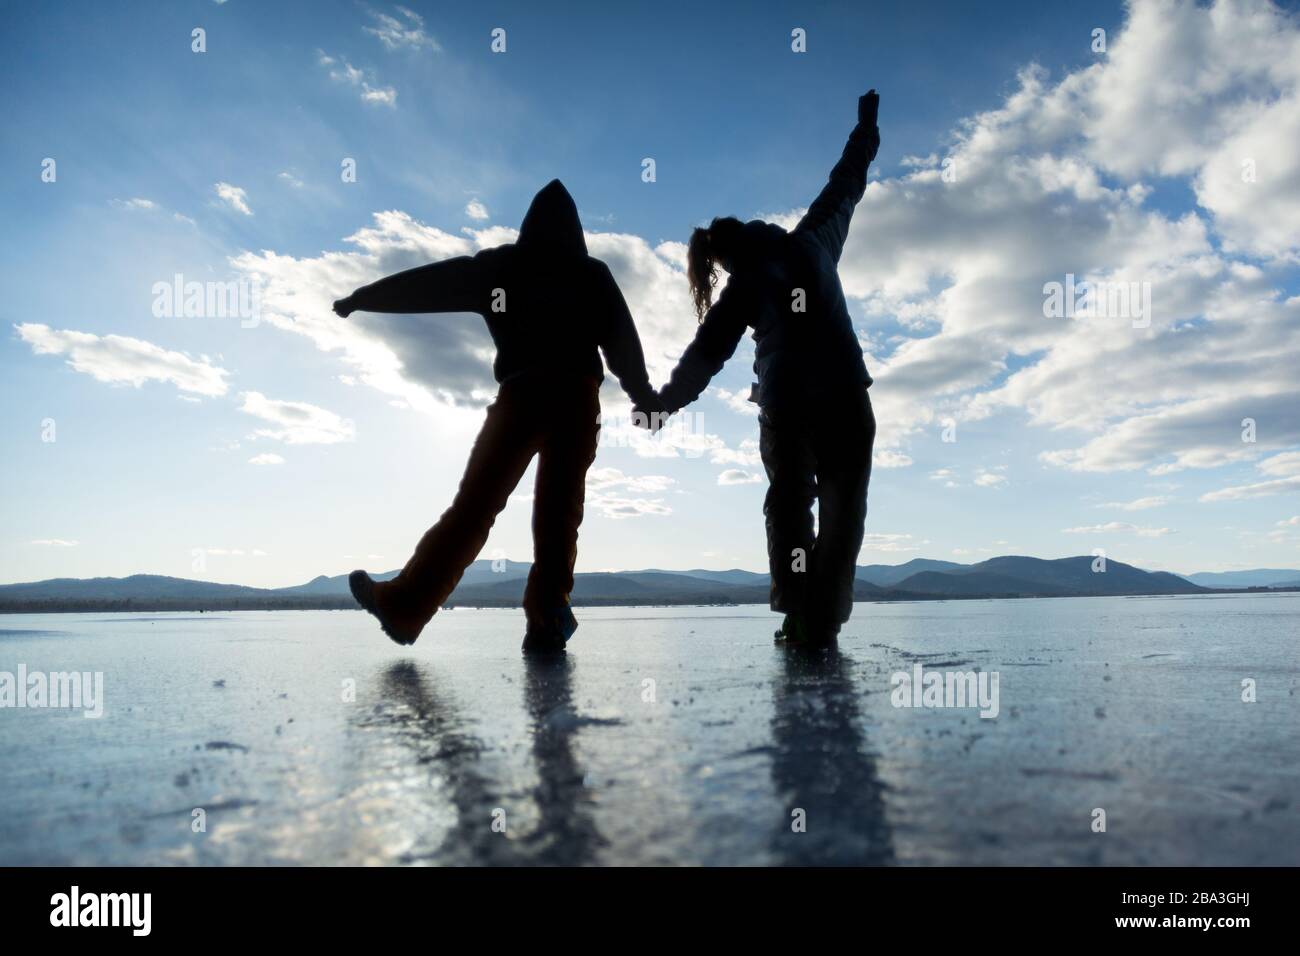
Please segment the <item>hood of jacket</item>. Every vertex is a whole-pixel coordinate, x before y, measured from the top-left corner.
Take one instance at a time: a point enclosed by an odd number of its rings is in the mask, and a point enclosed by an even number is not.
[[[575,202],[562,183],[555,178],[535,195],[521,225],[516,245],[535,253],[551,256],[587,256],[587,249]]]

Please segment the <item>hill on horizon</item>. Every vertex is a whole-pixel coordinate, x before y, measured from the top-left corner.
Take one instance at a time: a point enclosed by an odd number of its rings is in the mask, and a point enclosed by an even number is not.
[[[1109,558],[1102,573],[1093,572],[1093,556],[1048,559],[1011,555],[968,564],[919,557],[897,565],[867,565],[856,568],[855,600],[866,601],[1192,594],[1207,592],[1207,586],[1193,579],[1233,582],[1219,589],[1261,587],[1254,582],[1266,579],[1278,587],[1300,588],[1300,571],[1265,570],[1184,575],[1148,571]],[[138,574],[120,578],[61,578],[0,586],[0,611],[155,609],[197,610],[355,608],[344,574],[319,576],[297,586],[266,588],[192,580],[160,575]],[[740,569],[694,569],[680,571],[657,569],[577,573],[572,598],[575,605],[697,605],[767,603],[768,574]],[[501,559],[479,559],[470,565],[447,605],[510,607],[519,605],[531,564]],[[388,580],[398,571],[371,572],[377,580]]]

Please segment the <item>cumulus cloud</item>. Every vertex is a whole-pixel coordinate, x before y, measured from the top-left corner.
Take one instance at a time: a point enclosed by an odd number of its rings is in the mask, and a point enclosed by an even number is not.
[[[362,101],[366,103],[385,105],[391,108],[396,106],[397,91],[392,87],[379,86],[374,71],[355,67],[346,59],[334,57],[318,50],[317,54],[318,64],[327,70],[331,80],[358,89]]]
[[[999,467],[992,470],[982,469],[978,469],[973,480],[974,485],[978,487],[989,488],[998,487],[1006,483],[1008,480],[1007,476],[1003,473],[1003,468]]]
[[[471,200],[465,207],[464,211],[467,216],[472,219],[481,221],[489,219],[489,213],[485,205],[478,200]]]
[[[242,403],[240,410],[272,424],[274,427],[257,429],[254,434],[258,437],[282,441],[291,444],[330,444],[353,440],[355,432],[353,423],[330,411],[308,403],[270,399],[257,392],[246,392],[241,395]]]
[[[1243,417],[1270,422],[1259,443],[1276,451],[1300,443],[1300,384],[1292,372],[1300,360],[1300,302],[1277,291],[1300,246],[1300,154],[1290,147],[1300,115],[1300,34],[1294,17],[1262,2],[1222,2],[1210,7],[1164,0],[1136,0],[1104,59],[1055,81],[1040,66],[1026,66],[1003,104],[959,123],[946,154],[913,160],[900,177],[871,182],[855,222],[840,266],[847,293],[899,331],[872,337],[868,358],[878,384],[872,393],[885,446],[947,414],[973,421],[1002,410],[1027,414],[1031,422],[1062,435],[1043,457],[1048,464],[1080,471],[1201,469],[1251,457],[1238,440]],[[1081,279],[1149,283],[1154,314],[1147,317],[1050,319],[1043,316],[1044,283]],[[1183,182],[1199,206],[1173,215],[1150,202],[1152,186],[1167,176]],[[1243,182],[1241,157],[1256,156],[1257,181]]]
[[[70,367],[101,382],[139,387],[148,381],[168,382],[183,392],[212,397],[224,395],[228,388],[226,381],[227,371],[212,364],[206,355],[194,359],[182,353],[165,349],[144,340],[118,335],[99,336],[91,333],[68,330],[56,330],[40,323],[24,323],[14,326],[20,338],[32,347],[36,355],[65,355]]]
[[[397,10],[398,16],[394,16],[378,11],[369,11],[375,25],[362,27],[364,32],[378,38],[384,47],[390,51],[426,48],[436,51],[441,49],[434,38],[424,32],[424,18],[407,8],[399,6]]]
[[[1300,299],[1280,291],[1300,258],[1300,152],[1292,148],[1300,115],[1300,31],[1295,16],[1259,0],[1224,0],[1206,7],[1186,0],[1135,0],[1103,58],[1061,77],[1028,63],[1000,104],[958,122],[942,151],[908,159],[897,176],[872,180],[856,216],[839,268],[847,294],[867,319],[860,337],[874,376],[878,466],[900,468],[912,460],[901,450],[910,436],[949,417],[969,424],[999,413],[1027,418],[1047,466],[1081,472],[1172,472],[1241,463],[1300,447]],[[498,227],[452,233],[388,210],[346,240],[349,248],[308,258],[245,252],[235,264],[263,281],[263,308],[272,322],[340,355],[354,377],[418,408],[443,404],[482,405],[491,393],[490,344],[478,317],[335,319],[329,300],[385,273],[511,240],[514,230]],[[588,231],[589,250],[609,263],[638,321],[653,380],[662,382],[693,331],[680,242],[652,244],[635,235]],[[1071,275],[1081,281],[1132,282],[1149,291],[1153,310],[1144,316],[1045,317],[1044,286]],[[695,429],[684,439],[627,438],[645,458],[708,453],[727,444],[707,430]],[[1157,184],[1182,185],[1195,204],[1176,212],[1151,199]],[[321,62],[341,81],[360,88],[369,74],[323,54]],[[1252,491],[1224,489],[1222,497],[1277,493],[1287,487],[1288,476],[1265,476]],[[712,390],[726,411],[753,413],[737,391]],[[972,479],[988,488],[1002,483],[992,469]],[[1246,419],[1259,423],[1255,442],[1241,440]],[[801,209],[770,217],[789,225]],[[952,470],[935,478],[957,485]]]
[[[956,479],[956,472],[950,468],[941,468],[930,472],[928,477],[932,480],[942,482],[945,487],[952,488],[958,488],[959,484]]]
[[[604,467],[590,470],[586,477],[586,485],[588,489],[598,492],[619,488],[624,490],[647,493],[656,493],[665,491],[675,484],[675,480],[667,476],[657,475],[629,476],[617,468]]]
[[[586,505],[600,516],[616,520],[646,516],[668,516],[673,510],[660,498],[649,498],[634,496],[638,493],[651,495],[668,490],[676,482],[672,478],[660,475],[631,476],[615,468],[603,467],[589,471],[586,478],[587,494]]]
[[[247,216],[253,216],[252,211],[247,202],[247,194],[244,189],[224,182],[217,182],[214,187],[218,198],[237,211]]]
[[[144,198],[137,197],[124,200],[113,198],[109,203],[115,208],[126,210],[153,210],[157,208],[157,204],[151,200]]]
[[[280,455],[272,453],[264,453],[253,456],[249,459],[249,463],[255,465],[280,465],[285,463],[285,459]]]
[[[506,227],[467,229],[457,234],[419,222],[404,212],[393,210],[374,213],[373,222],[345,239],[350,249],[301,258],[266,251],[244,253],[231,259],[235,270],[260,285],[262,321],[309,338],[321,350],[338,353],[353,378],[426,412],[439,405],[483,406],[496,391],[491,371],[493,348],[482,318],[476,315],[395,316],[356,312],[346,321],[332,314],[331,301],[384,275],[445,258],[470,254],[514,239],[518,232]],[[590,252],[608,263],[636,319],[652,380],[664,381],[694,329],[683,268],[684,247],[669,242],[652,247],[637,235],[586,232]],[[645,457],[673,457],[705,453],[725,443],[717,436],[700,430],[693,412],[677,415],[657,437],[630,426],[621,440]]]
[[[719,387],[712,387],[707,391],[716,397],[730,409],[739,414],[757,417],[759,410],[757,403],[749,401],[749,389],[733,391]]]
[[[721,486],[751,484],[760,483],[764,479],[761,474],[740,469],[727,469],[718,474],[717,484]]]
[[[743,439],[737,448],[721,447],[713,449],[710,454],[710,463],[715,464],[729,464],[748,467],[753,467],[761,464],[761,455],[758,441],[754,439]]]
[[[880,451],[873,451],[873,467],[889,469],[907,467],[913,464],[913,459],[906,454],[892,450],[885,449]]]
[[[1203,502],[1234,501],[1300,491],[1300,452],[1288,452],[1270,457],[1258,463],[1257,468],[1267,479],[1262,481],[1241,485],[1232,486],[1203,494],[1199,500]]]

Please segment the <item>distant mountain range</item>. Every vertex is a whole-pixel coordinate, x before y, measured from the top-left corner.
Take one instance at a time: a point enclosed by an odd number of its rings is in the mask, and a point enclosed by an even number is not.
[[[1189,580],[1201,586],[1213,588],[1230,588],[1234,589],[1257,587],[1292,588],[1300,587],[1300,571],[1293,569],[1256,569],[1250,570],[1227,572],[1200,572],[1184,576]]]
[[[1300,589],[1300,571],[1268,569],[1180,576],[1165,572],[1151,572],[1108,559],[1103,573],[1093,573],[1093,556],[1047,559],[1006,555],[970,565],[918,558],[899,565],[870,565],[857,568],[854,597],[860,601],[905,601],[955,599],[1187,594],[1250,588]],[[57,579],[0,586],[0,611],[223,610],[254,609],[330,609],[355,607],[345,575],[321,576],[298,586],[268,589],[142,574],[123,578]],[[719,605],[767,603],[768,575],[751,571],[694,569],[682,571],[650,569],[635,571],[578,573],[572,598],[575,605]],[[451,606],[518,607],[530,565],[522,562],[479,560],[470,566],[447,604]],[[381,580],[395,576],[396,570],[374,575]]]

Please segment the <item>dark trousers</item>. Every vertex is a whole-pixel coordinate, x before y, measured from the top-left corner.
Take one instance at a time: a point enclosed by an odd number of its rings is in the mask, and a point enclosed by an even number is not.
[[[760,415],[760,451],[770,485],[764,503],[771,579],[771,609],[788,614],[804,614],[815,623],[835,626],[847,621],[852,611],[855,565],[863,540],[875,426],[870,400],[865,387],[811,404],[765,408]],[[816,535],[812,511],[814,499],[818,506]]]
[[[578,531],[583,517],[586,473],[596,454],[600,411],[597,380],[580,378],[565,380],[520,379],[503,384],[476,440],[455,499],[436,524],[424,534],[412,556],[387,592],[394,606],[427,622],[453,591],[468,565],[478,556],[494,523],[535,455],[538,459],[533,506],[534,561],[528,578],[523,603],[530,624],[539,624],[568,604],[576,558]]]

